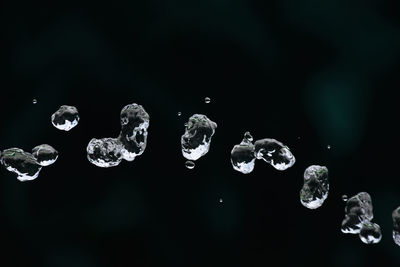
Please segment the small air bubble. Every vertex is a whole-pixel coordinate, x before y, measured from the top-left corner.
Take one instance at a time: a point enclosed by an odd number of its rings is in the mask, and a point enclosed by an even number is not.
[[[205,103],[207,103],[207,104],[211,102],[211,99],[209,97],[205,97]]]
[[[183,114],[180,112],[178,112],[177,115],[180,116]]]
[[[223,199],[221,197],[219,200],[220,203],[223,203]]]
[[[331,146],[329,145],[327,145],[327,149],[330,150],[331,148]]]
[[[195,163],[192,161],[186,161],[185,164],[186,168],[191,169],[193,169],[195,167]]]
[[[33,104],[37,104],[37,99],[33,99],[32,102]]]
[[[342,195],[342,200],[345,202],[347,202],[348,198],[348,196],[346,195]]]

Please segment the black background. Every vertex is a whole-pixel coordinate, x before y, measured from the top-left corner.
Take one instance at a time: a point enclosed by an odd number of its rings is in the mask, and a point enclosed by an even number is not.
[[[0,266],[327,266],[400,266],[400,249],[392,241],[391,213],[400,203],[396,150],[397,96],[399,82],[400,6],[387,1],[318,1],[314,0],[246,1],[205,0],[201,1],[132,1],[128,4],[99,3],[72,8],[60,2],[52,6],[38,7],[36,3],[6,1],[1,7],[1,117],[0,150],[16,146],[29,152],[34,146],[44,143],[54,146],[61,154],[55,165],[43,168],[37,180],[22,183],[2,167],[0,174]],[[120,131],[119,114],[123,106],[132,103],[142,104],[151,117],[146,152],[132,162],[122,162],[118,167],[103,169],[90,164],[86,158],[86,146],[91,138],[116,137]],[[245,131],[250,131],[256,140],[268,137],[275,138],[289,146],[298,161],[291,169],[281,172],[259,160],[253,173],[244,175],[232,169],[229,158],[231,148],[240,142]],[[365,245],[354,235],[341,234],[340,226],[345,212],[341,194],[353,195],[362,191],[371,193],[374,209],[374,221],[382,227],[383,239],[378,245]],[[194,170],[188,170],[180,151],[180,140],[186,120],[194,113],[205,114],[218,124],[209,153],[197,161]],[[324,205],[316,210],[308,210],[299,203],[303,170],[312,163],[329,167],[331,191]],[[50,124],[50,115],[64,104],[77,106],[81,117],[79,125],[69,132],[59,131]],[[203,103],[206,96],[211,98],[211,104]]]

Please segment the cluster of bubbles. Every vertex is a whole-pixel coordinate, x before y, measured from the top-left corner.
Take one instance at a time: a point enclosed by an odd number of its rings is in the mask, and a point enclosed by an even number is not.
[[[354,196],[353,196],[347,200],[345,208],[345,217],[342,222],[341,230],[343,233],[358,234],[361,241],[367,244],[372,244],[380,242],[382,236],[381,229],[379,225],[370,221],[373,219],[373,209],[372,202],[371,198],[369,194],[365,192],[361,192]]]
[[[327,167],[323,166],[315,165],[311,165],[305,170],[304,175],[304,183],[302,188],[300,191],[300,201],[302,205],[310,209],[316,209],[322,206],[322,205],[327,198],[329,190],[328,171]]]
[[[100,167],[111,167],[119,165],[122,160],[131,161],[143,153],[146,147],[149,123],[150,117],[141,105],[133,103],[125,106],[121,111],[120,117],[121,129],[118,138],[111,138],[91,139],[87,147],[87,159],[93,164]],[[269,138],[260,139],[253,143],[253,138],[250,132],[246,132],[240,144],[235,145],[231,151],[231,162],[233,169],[244,174],[251,173],[254,169],[256,159],[262,159],[276,169],[282,171],[294,166],[295,158],[287,146],[277,140]],[[379,224],[370,222],[373,218],[373,209],[370,195],[365,192],[361,192],[349,198],[343,194],[342,199],[346,202],[345,211],[345,217],[342,222],[341,230],[343,233],[358,234],[361,241],[367,244],[372,244],[380,242],[382,235]],[[37,179],[42,167],[52,165],[58,159],[58,153],[51,145],[43,144],[33,148],[31,154],[19,148],[11,148],[0,151],[0,163],[9,171],[15,173],[19,181],[27,181]],[[181,138],[181,150],[183,155],[187,160],[185,165],[189,170],[195,167],[195,161],[208,153],[217,124],[204,115],[200,114],[193,114],[185,125],[185,131]],[[310,165],[304,172],[304,183],[300,191],[300,201],[302,205],[310,209],[316,209],[322,206],[328,195],[329,191],[328,170],[326,166]],[[60,130],[69,131],[77,125],[80,118],[77,108],[73,106],[63,105],[51,116],[52,125]],[[400,206],[392,212],[393,226],[393,241],[400,246]],[[204,100],[207,104],[212,101],[208,96]],[[37,99],[32,99],[33,104],[37,103]],[[218,202],[224,203],[221,197]],[[178,116],[183,115],[179,111]],[[332,148],[328,144],[327,149]]]
[[[121,130],[119,136],[116,138],[104,138],[100,139],[92,138],[87,147],[87,159],[93,164],[100,167],[110,167],[117,166],[123,159],[127,161],[133,161],[138,156],[142,154],[146,148],[149,123],[150,118],[148,114],[141,105],[135,103],[124,106],[121,112],[120,116]]]
[[[75,127],[78,123],[80,118],[79,115],[77,108],[73,106],[63,105],[51,116],[51,121],[53,126],[60,130],[68,131]]]
[[[185,131],[181,138],[181,147],[182,155],[188,160],[185,164],[186,168],[193,169],[195,165],[194,161],[207,154],[210,148],[211,141],[217,127],[217,124],[209,119],[207,116],[200,114],[195,114],[190,117],[188,121],[185,125]]]
[[[253,138],[250,133],[251,132],[246,132],[240,144],[234,146],[231,152],[231,162],[234,170],[238,171],[244,174],[252,173],[255,165],[255,159],[261,159],[268,163],[276,169],[282,171],[287,169],[293,166],[295,162],[295,157],[290,151],[288,147],[283,144],[275,139],[267,138],[255,141],[253,145]]]
[[[12,148],[6,149],[0,153],[0,162],[7,170],[16,174],[19,181],[27,181],[36,179],[38,177],[42,167],[51,165],[57,160],[58,156],[58,152],[51,146],[46,144],[42,144],[33,148],[31,153],[25,152],[24,150],[17,148]]]

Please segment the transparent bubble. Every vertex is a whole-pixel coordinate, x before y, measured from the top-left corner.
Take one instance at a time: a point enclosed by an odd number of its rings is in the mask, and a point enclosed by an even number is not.
[[[342,195],[342,200],[345,202],[347,202],[348,198],[348,196],[346,195]]]
[[[219,200],[220,203],[223,203],[223,199],[221,197]]]
[[[382,237],[381,229],[379,225],[375,223],[366,222],[364,223],[363,223],[360,231],[359,236],[362,242],[366,244],[374,244],[380,242],[380,241]]]
[[[255,149],[255,154],[257,159],[262,159],[273,166],[276,170],[285,170],[293,166],[295,162],[295,158],[287,146],[274,139],[266,138],[257,141],[254,143]]]
[[[330,150],[331,148],[331,146],[329,145],[327,145],[327,149]]]
[[[245,139],[250,142],[254,141],[253,140],[253,138],[250,132],[248,130],[246,133],[245,131],[244,138]]]
[[[205,97],[205,103],[207,103],[207,104],[211,102],[211,99],[209,97]]]
[[[121,162],[122,158],[122,151],[123,147],[121,143],[118,139],[114,138],[106,138],[98,139],[92,138],[87,147],[87,157],[90,162],[95,165],[99,167],[104,167],[104,168],[116,166]]]
[[[54,126],[58,129],[61,130],[68,131],[75,127],[78,123],[80,118],[79,115],[78,110],[73,106],[62,105],[51,117],[51,121],[53,125]]]
[[[185,162],[185,164],[186,168],[191,169],[193,169],[195,167],[195,163],[193,161],[189,161],[189,160]]]
[[[37,99],[33,99],[32,102],[33,104],[37,104]]]
[[[178,112],[177,115],[180,116],[183,114],[180,112]]]
[[[217,124],[209,119],[207,116],[199,114],[195,114],[190,117],[186,127],[184,133],[181,138],[181,147],[183,156],[187,159],[192,160],[196,160],[205,155],[209,150],[212,136],[214,135]]]
[[[149,115],[142,106],[135,103],[125,106],[121,111],[120,118],[121,126],[121,130],[120,134],[118,138],[123,145],[122,154],[123,159],[129,161],[133,161],[135,158],[143,153],[146,147],[147,143],[148,130],[150,119]]]
[[[398,207],[392,212],[393,228],[393,239],[396,244],[400,246],[400,207]]]
[[[371,198],[369,194],[365,192],[361,192],[354,196],[353,196],[347,200],[345,208],[345,217],[342,222],[341,230],[343,233],[358,234],[359,233],[363,223],[370,222],[373,218],[373,211],[372,202]]]
[[[329,188],[328,173],[328,169],[324,166],[315,165],[311,165],[305,170],[304,175],[304,184],[300,192],[300,201],[302,205],[310,209],[315,209],[320,207],[328,197]]]
[[[240,144],[234,146],[231,152],[231,162],[233,169],[240,172],[244,174],[247,174],[253,171],[255,164],[255,153],[254,155],[255,148],[253,144],[251,143],[252,139],[252,138],[249,132],[246,132],[242,141]]]
[[[47,166],[52,164],[57,160],[58,156],[58,152],[51,146],[47,144],[43,144],[38,146],[37,146],[32,149],[32,154],[40,165],[43,166]]]
[[[35,180],[38,176],[42,167],[37,161],[32,154],[25,152],[22,149],[16,148],[5,149],[1,154],[1,160],[0,158],[1,163],[7,170],[16,174],[18,180],[23,181]]]

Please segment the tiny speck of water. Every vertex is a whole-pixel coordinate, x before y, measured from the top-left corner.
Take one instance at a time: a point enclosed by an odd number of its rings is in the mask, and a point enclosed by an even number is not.
[[[33,104],[37,104],[37,99],[33,99],[32,102]]]
[[[221,197],[219,200],[220,203],[223,203],[223,199]]]
[[[207,103],[207,104],[211,102],[211,99],[209,97],[205,97],[205,103]]]
[[[328,150],[332,148],[331,147],[330,145],[327,145],[327,148]]]
[[[180,112],[178,112],[177,115],[180,116],[183,114]]]

